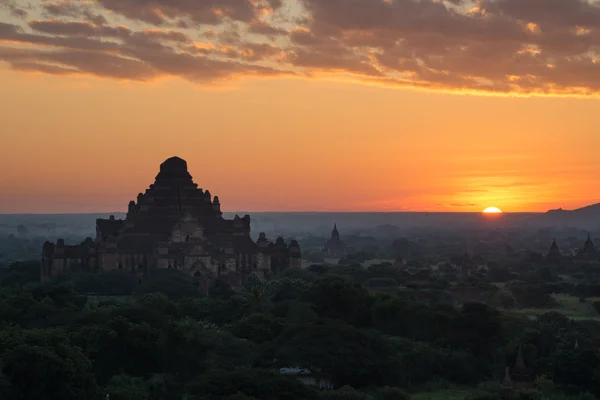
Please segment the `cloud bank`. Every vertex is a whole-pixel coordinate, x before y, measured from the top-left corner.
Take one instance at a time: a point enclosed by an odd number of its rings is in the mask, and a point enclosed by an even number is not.
[[[58,0],[33,4],[25,0],[0,0],[0,60],[19,71],[66,75],[86,75],[143,82],[171,76],[203,84],[211,84],[248,77],[296,76],[309,78],[336,77],[391,86],[486,93],[544,94],[590,96],[600,94],[600,3],[595,0],[242,0]]]

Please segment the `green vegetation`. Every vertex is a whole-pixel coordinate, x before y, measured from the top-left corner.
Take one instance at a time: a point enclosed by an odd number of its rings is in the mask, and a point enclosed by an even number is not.
[[[13,264],[0,279],[0,399],[101,399],[109,392],[111,400],[149,399],[156,400],[231,400],[256,399],[279,400],[358,399],[368,400],[447,399],[499,399],[499,380],[506,366],[514,364],[519,345],[532,374],[539,377],[536,391],[522,394],[522,398],[582,399],[585,392],[599,393],[600,361],[598,338],[600,323],[591,320],[575,321],[555,312],[546,312],[533,319],[500,311],[486,304],[464,301],[458,307],[441,301],[420,301],[418,296],[441,299],[447,284],[436,281],[393,293],[370,291],[363,283],[376,287],[403,278],[387,263],[364,267],[315,265],[303,270],[289,270],[275,280],[263,281],[252,275],[242,292],[235,292],[225,283],[217,281],[206,296],[201,293],[194,279],[176,271],[158,271],[140,283],[121,271],[60,276],[40,285],[38,262]],[[279,371],[290,366],[305,369],[318,381],[331,383],[336,391],[321,391]],[[572,297],[555,295],[553,300],[575,307]],[[487,290],[494,285],[472,282]],[[594,298],[583,303],[593,308]]]
[[[585,302],[582,302],[579,297],[565,294],[554,294],[550,296],[556,301],[557,305],[554,310],[568,317],[575,319],[585,319],[600,320],[600,314],[594,306],[594,303],[600,301],[598,297],[587,298]],[[514,311],[520,314],[530,316],[538,316],[548,312],[548,309],[525,308]]]

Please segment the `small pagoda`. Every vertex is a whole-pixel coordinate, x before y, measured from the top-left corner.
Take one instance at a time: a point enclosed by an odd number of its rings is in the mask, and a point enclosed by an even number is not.
[[[342,240],[341,241],[339,230],[338,232],[337,224],[334,224],[330,239],[326,241],[323,251],[326,257],[338,258],[342,258],[346,256],[347,252],[346,246]]]
[[[520,345],[518,351],[516,361],[514,367],[510,371],[510,377],[516,390],[525,389],[531,389],[534,387],[533,376],[530,370],[526,367],[522,353],[522,349]]]
[[[516,391],[513,383],[510,376],[510,372],[509,367],[506,367],[503,381],[501,385],[501,398],[504,400],[516,400],[520,397]]]
[[[557,244],[556,239],[553,239],[553,241],[546,256],[546,259],[550,261],[560,261],[562,257],[561,251],[560,250]]]
[[[584,243],[583,247],[577,257],[577,261],[590,262],[597,262],[600,258],[600,256],[592,239],[590,233],[588,233],[588,237]]]

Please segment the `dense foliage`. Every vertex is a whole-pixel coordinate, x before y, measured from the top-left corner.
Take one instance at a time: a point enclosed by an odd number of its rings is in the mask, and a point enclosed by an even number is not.
[[[163,399],[234,400],[263,399],[270,400],[339,399],[405,400],[409,393],[435,381],[474,387],[485,381],[499,381],[506,365],[513,365],[519,345],[530,369],[566,390],[600,392],[600,355],[597,339],[599,324],[592,321],[574,321],[552,311],[534,319],[506,315],[490,306],[477,303],[465,303],[460,306],[417,301],[399,293],[371,293],[361,282],[377,279],[394,279],[387,265],[365,268],[314,266],[302,271],[288,271],[280,278],[264,282],[253,277],[239,294],[220,281],[204,297],[193,280],[174,270],[159,272],[141,283],[119,270],[92,275],[80,274],[59,277],[44,284],[38,283],[39,266],[36,262],[14,264],[0,279],[0,399],[99,399],[109,393],[111,400]],[[321,392],[279,372],[284,366],[308,369],[317,379],[328,379],[339,391]],[[497,399],[500,392],[491,390],[480,396]]]

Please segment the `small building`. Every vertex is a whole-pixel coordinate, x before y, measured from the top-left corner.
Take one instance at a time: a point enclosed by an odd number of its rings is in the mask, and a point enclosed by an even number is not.
[[[280,368],[279,372],[283,375],[292,376],[299,380],[306,385],[317,388],[321,390],[334,390],[334,386],[332,382],[327,378],[323,376],[318,376],[310,371],[310,370],[297,367],[287,367],[283,368]]]
[[[337,228],[337,224],[334,224],[334,226],[330,239],[326,241],[323,251],[326,257],[335,258],[344,258],[347,254],[347,249],[345,243],[341,240],[339,232]]]

